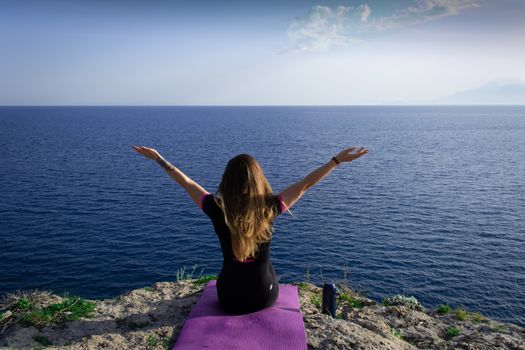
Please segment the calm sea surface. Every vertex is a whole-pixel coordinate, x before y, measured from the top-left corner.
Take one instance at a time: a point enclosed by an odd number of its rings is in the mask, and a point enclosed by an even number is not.
[[[276,194],[308,174],[345,147],[365,145],[370,153],[351,163],[344,163],[306,193],[302,199],[276,221],[271,258],[282,283],[309,279],[316,284],[344,280],[346,263],[349,283],[375,300],[394,294],[414,295],[428,308],[447,302],[499,319],[525,325],[525,136],[525,107],[70,107],[46,107],[18,108],[0,107],[0,292],[38,288],[64,291],[90,298],[112,297],[123,292],[159,281],[176,280],[176,271],[184,267],[195,275],[219,273],[223,257],[211,223],[184,190],[155,163],[137,154],[130,145],[144,145],[157,149],[163,156],[210,192],[216,190],[228,159],[244,152],[258,159]]]

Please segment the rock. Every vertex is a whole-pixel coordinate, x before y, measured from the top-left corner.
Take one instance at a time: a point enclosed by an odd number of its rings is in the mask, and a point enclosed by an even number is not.
[[[349,290],[344,291],[355,303],[339,302],[337,319],[321,313],[320,305],[312,303],[322,297],[322,288],[304,282],[299,285],[299,300],[307,337],[308,350],[373,349],[521,349],[525,350],[525,329],[519,326],[487,319],[477,323],[471,320],[460,321],[452,315],[443,315],[426,311],[412,300],[406,303],[395,299],[394,306],[384,306]],[[159,282],[148,288],[136,289],[115,298],[96,301],[96,307],[91,317],[56,325],[50,325],[43,328],[25,327],[15,322],[0,325],[6,328],[0,336],[0,349],[31,349],[39,347],[35,337],[49,341],[52,345],[45,349],[170,349],[175,342],[190,311],[201,295],[204,284],[197,285],[190,279],[176,282]],[[48,293],[40,295],[38,299],[41,305],[48,305],[52,302],[61,301],[60,297]],[[2,321],[15,318],[12,311],[8,310],[3,313]],[[447,333],[450,327],[457,327],[460,334],[450,337]]]

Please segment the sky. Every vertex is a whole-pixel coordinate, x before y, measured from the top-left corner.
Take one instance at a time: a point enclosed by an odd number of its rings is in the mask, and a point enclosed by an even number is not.
[[[341,105],[424,104],[460,91],[478,87],[496,79],[525,80],[525,0],[492,0],[290,1],[200,1],[108,1],[0,0],[0,105]]]

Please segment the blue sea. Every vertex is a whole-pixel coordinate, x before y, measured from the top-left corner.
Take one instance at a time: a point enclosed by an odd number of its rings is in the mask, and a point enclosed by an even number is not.
[[[308,280],[321,286],[325,282],[347,280],[352,286],[375,300],[395,294],[415,295],[428,309],[445,302],[501,320],[525,325],[525,135],[525,107],[469,107],[394,106],[383,107],[0,107],[0,293],[38,288],[70,293],[89,298],[106,298],[159,281],[176,281],[178,271],[194,272],[194,276],[219,273],[222,263],[221,248],[210,221],[184,190],[155,163],[136,153],[130,145],[145,145],[156,149],[168,160],[211,193],[216,191],[227,161],[242,152],[257,158],[276,194],[303,177],[349,146],[366,146],[370,153],[350,163],[344,163],[313,187],[288,212],[276,219],[271,258],[281,283]]]

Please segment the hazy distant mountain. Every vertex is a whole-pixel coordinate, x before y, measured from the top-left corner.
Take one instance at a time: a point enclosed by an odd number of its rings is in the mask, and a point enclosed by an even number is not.
[[[479,105],[494,104],[525,105],[525,83],[519,80],[511,79],[500,79],[491,82],[478,88],[458,92],[446,97],[433,101],[437,104],[474,104]]]

